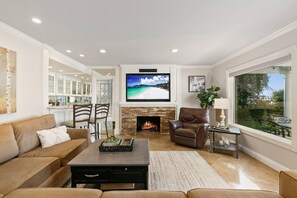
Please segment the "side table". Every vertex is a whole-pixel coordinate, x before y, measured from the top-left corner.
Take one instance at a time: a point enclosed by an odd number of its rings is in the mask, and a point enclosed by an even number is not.
[[[211,154],[214,150],[217,150],[230,151],[235,153],[236,158],[238,158],[238,147],[239,137],[240,133],[241,133],[239,128],[233,127],[232,127],[228,129],[223,129],[210,127],[208,130],[210,139],[210,150]],[[219,141],[216,141],[215,138],[215,133],[223,133],[233,135],[235,135],[235,143],[229,143],[231,144],[227,147],[222,146],[224,145],[219,145]]]

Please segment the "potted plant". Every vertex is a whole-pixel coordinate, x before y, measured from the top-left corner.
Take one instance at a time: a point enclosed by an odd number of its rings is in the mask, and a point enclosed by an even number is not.
[[[201,92],[197,94],[196,98],[200,100],[200,104],[201,108],[208,108],[212,106],[213,106],[214,102],[214,99],[219,97],[217,93],[220,89],[221,88],[213,85],[205,91]]]

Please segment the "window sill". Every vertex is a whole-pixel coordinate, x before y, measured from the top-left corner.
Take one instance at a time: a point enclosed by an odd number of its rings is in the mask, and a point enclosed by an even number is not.
[[[240,128],[241,129],[241,133],[246,134],[248,135],[264,141],[284,148],[288,150],[290,150],[294,152],[297,152],[297,148],[292,144],[292,140],[290,140],[280,137],[270,134],[266,133],[256,129],[251,128],[241,125],[234,123],[230,123],[229,125]]]

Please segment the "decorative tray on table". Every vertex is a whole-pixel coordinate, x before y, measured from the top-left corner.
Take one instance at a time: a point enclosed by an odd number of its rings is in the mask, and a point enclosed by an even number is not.
[[[100,144],[99,149],[100,152],[129,152],[133,150],[133,146],[134,140],[133,138],[121,138],[111,137],[106,140],[105,140]]]

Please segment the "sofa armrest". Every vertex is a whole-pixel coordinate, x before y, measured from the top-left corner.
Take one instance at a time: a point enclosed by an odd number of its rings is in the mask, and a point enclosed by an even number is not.
[[[68,133],[71,139],[86,139],[88,143],[89,146],[90,142],[90,133],[89,129],[67,129],[67,133]]]
[[[279,194],[285,198],[294,198],[296,197],[297,189],[297,170],[291,170],[289,171],[281,171],[279,174]]]

